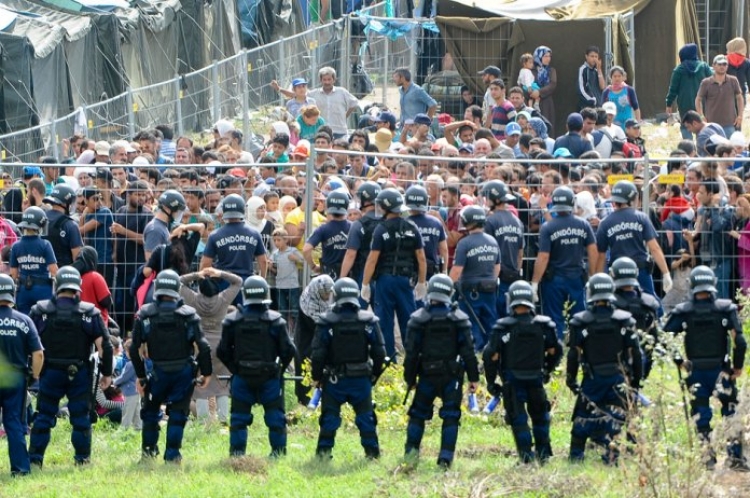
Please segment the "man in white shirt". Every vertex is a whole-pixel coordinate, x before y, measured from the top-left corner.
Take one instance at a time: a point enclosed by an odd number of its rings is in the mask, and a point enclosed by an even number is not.
[[[322,67],[318,73],[321,87],[311,90],[308,95],[314,99],[326,124],[332,128],[334,139],[348,136],[347,118],[358,106],[359,102],[351,93],[342,87],[334,86],[336,79],[336,71],[331,67]]]

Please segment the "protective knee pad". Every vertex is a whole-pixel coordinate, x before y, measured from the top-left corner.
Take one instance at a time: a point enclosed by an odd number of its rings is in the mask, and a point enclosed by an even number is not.
[[[284,400],[282,396],[278,396],[278,397],[271,401],[262,405],[265,411],[273,410],[281,410],[283,413],[284,407]]]
[[[231,405],[230,412],[233,415],[239,413],[247,413],[251,411],[252,406],[243,399],[237,397],[233,397]]]

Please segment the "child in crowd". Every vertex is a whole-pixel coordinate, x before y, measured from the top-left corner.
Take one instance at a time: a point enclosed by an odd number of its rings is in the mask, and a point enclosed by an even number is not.
[[[287,321],[290,330],[294,330],[294,322],[296,318],[300,294],[300,284],[298,266],[305,260],[297,248],[288,246],[288,232],[283,229],[278,229],[273,232],[273,241],[277,249],[272,253],[270,271],[276,276],[276,288],[279,310]]]
[[[535,80],[534,75],[532,71],[534,67],[534,60],[533,55],[529,53],[525,53],[520,57],[521,67],[518,78],[517,83],[524,91],[528,98],[528,106],[533,108],[539,112],[539,87]]]
[[[124,397],[124,406],[122,412],[122,417],[121,426],[126,429],[132,426],[136,430],[141,430],[142,424],[140,414],[141,398],[137,391],[136,384],[137,380],[134,368],[129,356],[130,345],[132,341],[129,338],[125,343],[124,351],[127,362],[124,366],[121,374],[115,378],[113,384],[121,390]]]
[[[274,159],[276,163],[289,163],[289,158],[288,151],[290,140],[288,135],[282,134],[280,133],[273,137],[271,144],[271,150],[267,153],[267,157]]]
[[[266,204],[266,216],[267,220],[271,221],[276,228],[282,228],[284,223],[282,214],[279,209],[280,201],[279,194],[274,191],[269,191],[262,196]]]

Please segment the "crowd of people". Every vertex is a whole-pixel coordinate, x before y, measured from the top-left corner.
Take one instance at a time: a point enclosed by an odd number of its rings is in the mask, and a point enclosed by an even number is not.
[[[252,404],[263,404],[274,457],[286,452],[286,429],[277,391],[280,376],[293,361],[297,376],[310,358],[314,385],[324,388],[318,456],[330,457],[342,402],[353,403],[367,457],[380,456],[369,390],[384,364],[405,355],[407,383],[417,390],[410,414],[407,453],[417,453],[435,396],[443,397],[444,441],[440,465],[451,465],[463,392],[442,382],[468,374],[472,393],[478,380],[475,353],[484,352],[485,371],[503,378],[504,391],[488,376],[492,394],[503,396],[522,460],[533,460],[525,412],[517,405],[528,403],[540,459],[549,457],[548,422],[542,382],[561,360],[564,332],[569,331],[568,386],[583,399],[612,405],[615,387],[626,379],[636,391],[651,360],[635,328],[650,334],[666,313],[666,329],[677,333],[672,317],[692,313],[709,301],[716,337],[731,333],[742,356],[742,331],[730,300],[750,283],[750,206],[748,142],[741,130],[750,71],[744,40],[735,39],[709,64],[699,61],[695,44],[683,47],[665,98],[668,114],[677,102],[682,135],[665,165],[648,164],[636,91],[618,65],[604,75],[598,47],[588,47],[578,75],[579,111],[567,115],[565,133],[555,133],[554,91],[558,83],[548,46],[524,55],[517,85],[507,89],[500,68],[491,65],[480,72],[487,91],[482,99],[466,94],[464,116],[440,115],[436,101],[401,67],[391,75],[399,90],[399,112],[380,106],[360,115],[356,129],[348,127],[360,102],[336,83],[336,71],[328,66],[318,72],[319,87],[310,91],[306,79],[295,78],[288,89],[274,81],[269,85],[290,99],[269,128],[265,147],[254,156],[243,148],[243,135],[229,119],[216,121],[210,143],[199,144],[164,125],[112,143],[75,136],[65,141],[63,165],[50,156],[23,167],[21,180],[3,174],[0,260],[15,289],[0,296],[21,328],[37,328],[42,341],[23,346],[35,354],[34,378],[41,378],[29,453],[32,462],[41,464],[60,398],[67,394],[77,463],[89,461],[90,421],[84,403],[93,383],[100,413],[142,430],[144,456],[156,456],[162,402],[170,409],[165,459],[179,461],[182,432],[193,399],[199,417],[209,416],[209,399],[214,399],[218,419],[231,427],[231,454],[244,455]],[[517,363],[497,338],[529,329],[552,360],[542,365]],[[622,314],[614,314],[615,284],[606,274],[619,261],[631,271],[626,290],[648,321],[629,303]],[[616,351],[586,338],[602,321],[602,336],[626,329],[633,332]],[[688,340],[686,353],[696,384],[719,372],[713,360],[702,365]],[[595,433],[582,421],[571,443],[571,459],[582,459],[586,439]],[[92,379],[86,356],[94,344],[102,357],[101,382]],[[703,435],[711,433],[703,393],[693,405]],[[627,353],[630,372],[621,377],[608,360]],[[212,374],[233,374],[231,412],[228,386],[208,382]],[[579,363],[594,365],[601,355],[607,367],[587,370],[581,387],[577,380]],[[310,387],[298,379],[295,392],[301,404],[310,402]],[[12,420],[4,429],[14,433],[10,459],[18,449],[19,424]],[[733,383],[744,361],[736,355],[727,382]],[[734,468],[746,468],[739,448],[731,447]],[[444,343],[426,355],[434,328]],[[594,439],[605,446],[622,423],[613,423],[606,437]],[[6,356],[21,362],[20,346],[14,343]],[[53,338],[57,328],[66,328],[68,342]],[[304,286],[300,275],[306,266],[314,278]],[[35,355],[45,346],[44,372]],[[16,473],[26,473],[28,465],[12,464]],[[592,414],[577,405],[581,421]],[[191,389],[199,369],[201,389]],[[196,353],[199,368],[185,362]],[[688,333],[701,322],[689,319]],[[313,211],[304,209],[311,195]]]

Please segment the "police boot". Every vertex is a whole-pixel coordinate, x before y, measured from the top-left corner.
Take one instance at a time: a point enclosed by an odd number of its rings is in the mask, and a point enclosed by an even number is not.
[[[546,463],[553,454],[551,448],[550,439],[544,440],[537,440],[535,444],[536,452],[536,457],[538,461],[542,465]]]
[[[270,454],[269,453],[269,458],[273,459],[277,459],[281,457],[286,456],[287,452],[286,447],[274,447],[276,448],[272,448],[272,450]]]
[[[711,429],[699,429],[698,437],[703,446],[703,450],[701,458],[707,470],[712,471],[714,470],[717,462],[717,458],[715,450],[711,445]]]
[[[586,438],[575,436],[571,436],[571,440],[569,456],[569,461],[573,463],[579,463],[583,462],[585,453],[586,445]]]
[[[369,460],[375,460],[380,458],[380,452],[379,447],[365,447],[364,449],[365,453],[365,457]]]
[[[731,440],[727,446],[727,452],[728,456],[726,462],[727,467],[731,470],[738,472],[750,472],[750,467],[742,454],[742,446],[740,442],[736,440]]]
[[[520,426],[518,427],[511,427],[516,444],[518,456],[523,464],[530,463],[534,460],[534,454],[531,443],[531,434],[527,426]]]
[[[142,456],[141,461],[146,462],[154,460],[159,454],[159,450],[157,446],[147,446],[142,448]]]
[[[327,461],[325,462],[332,460],[333,456],[332,455],[332,449],[328,448],[317,448],[316,451],[315,455],[318,460],[323,461]]]
[[[452,460],[450,460],[446,458],[438,458],[437,463],[438,467],[442,469],[443,470],[449,470],[452,464]]]

